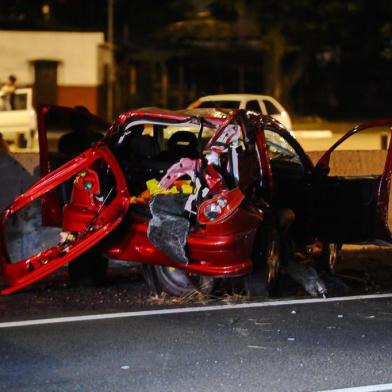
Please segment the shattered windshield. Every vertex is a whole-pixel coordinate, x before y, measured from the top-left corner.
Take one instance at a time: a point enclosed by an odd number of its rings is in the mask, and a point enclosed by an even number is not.
[[[288,142],[287,140],[277,133],[271,130],[265,130],[266,144],[268,156],[271,161],[283,161],[290,162],[302,165],[302,163],[299,156],[294,149]]]

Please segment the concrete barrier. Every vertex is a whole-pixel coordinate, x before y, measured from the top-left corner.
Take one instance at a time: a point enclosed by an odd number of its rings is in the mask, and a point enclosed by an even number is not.
[[[349,176],[358,176],[377,175],[382,174],[387,154],[386,150],[339,150],[332,153],[330,164],[331,170],[330,175]],[[324,151],[312,151],[307,153],[315,165],[324,153]]]

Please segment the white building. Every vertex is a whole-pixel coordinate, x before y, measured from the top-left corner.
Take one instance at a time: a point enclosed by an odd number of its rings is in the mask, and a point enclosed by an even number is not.
[[[100,97],[100,93],[107,80],[107,67],[105,67],[107,53],[104,43],[104,34],[100,32],[64,32],[42,31],[0,31],[0,46],[1,50],[0,63],[0,83],[5,82],[10,74],[14,74],[18,79],[18,85],[34,87],[34,103],[39,104],[47,103],[67,106],[84,105],[93,113],[102,112],[103,97]]]

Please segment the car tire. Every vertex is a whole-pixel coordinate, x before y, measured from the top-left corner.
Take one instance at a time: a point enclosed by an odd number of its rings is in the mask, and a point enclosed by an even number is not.
[[[253,269],[251,273],[244,277],[244,281],[245,293],[250,297],[257,297],[266,298],[273,294],[277,284],[280,267],[280,239],[277,229],[271,229],[262,235],[257,235],[255,239],[255,243],[252,260],[253,262]]]
[[[322,253],[316,260],[316,269],[321,272],[335,273],[336,267],[340,260],[341,254],[342,244],[336,243],[323,243],[323,249]]]
[[[171,295],[180,297],[189,294],[193,291],[198,291],[206,295],[211,294],[214,288],[215,282],[215,278],[190,273],[178,268],[157,265],[159,266],[154,266],[154,270],[157,282],[162,290]]]
[[[71,284],[78,286],[100,286],[105,282],[108,268],[108,259],[100,254],[96,252],[87,252],[87,253],[79,257],[72,261],[68,265],[68,272]]]
[[[148,264],[143,264],[142,268],[144,279],[148,288],[150,294],[155,296],[160,294],[162,291],[162,289],[158,281],[157,276],[155,272],[155,266]]]

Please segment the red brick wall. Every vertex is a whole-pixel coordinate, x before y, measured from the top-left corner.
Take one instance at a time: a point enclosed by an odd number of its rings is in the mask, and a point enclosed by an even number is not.
[[[64,106],[71,107],[78,105],[82,105],[87,107],[93,114],[98,114],[98,86],[93,87],[73,86],[58,86],[58,105]]]

